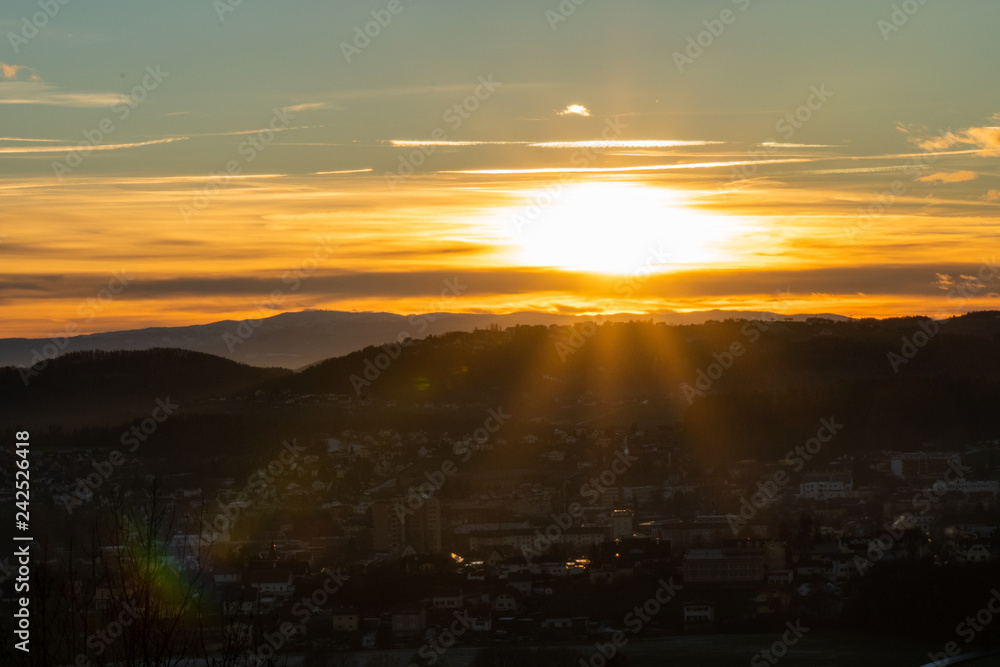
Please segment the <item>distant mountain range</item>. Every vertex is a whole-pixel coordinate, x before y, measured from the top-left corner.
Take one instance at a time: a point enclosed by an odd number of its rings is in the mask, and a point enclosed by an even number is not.
[[[36,339],[14,338],[0,339],[0,366],[30,366],[53,354],[86,351],[143,350],[157,348],[176,348],[207,353],[254,366],[298,369],[332,357],[342,356],[370,345],[394,342],[404,335],[416,339],[452,331],[471,331],[497,325],[502,329],[517,325],[568,325],[594,318],[535,312],[522,312],[507,314],[471,313],[438,313],[406,316],[382,312],[354,312],[312,310],[277,315],[259,320],[259,326],[228,320],[202,325],[151,328],[84,335],[65,339],[59,345],[47,338]],[[839,320],[850,319],[837,315],[780,315],[764,312],[710,310],[690,313],[623,314],[598,319],[602,321],[650,320],[672,324],[699,324],[709,320],[737,318],[756,320],[787,318],[797,321],[818,317]]]

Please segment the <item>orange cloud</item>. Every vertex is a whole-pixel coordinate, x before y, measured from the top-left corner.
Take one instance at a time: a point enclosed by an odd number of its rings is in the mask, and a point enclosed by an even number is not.
[[[970,171],[960,171],[956,172],[944,172],[932,174],[917,179],[922,182],[955,183],[970,181],[978,178],[978,173]]]
[[[37,74],[30,68],[18,65],[9,65],[0,61],[0,80],[5,81],[24,81],[37,82],[41,81]]]
[[[977,127],[972,127],[956,132],[949,131],[939,136],[927,139],[914,138],[910,140],[923,149],[929,151],[937,151],[959,146],[972,146],[982,150],[987,154],[1000,154],[1000,126],[985,125]],[[1000,114],[995,114],[990,120],[1000,122]]]
[[[568,115],[577,115],[585,117],[589,117],[591,114],[590,110],[584,106],[579,104],[571,104],[561,111],[557,112],[557,115],[563,116]]]

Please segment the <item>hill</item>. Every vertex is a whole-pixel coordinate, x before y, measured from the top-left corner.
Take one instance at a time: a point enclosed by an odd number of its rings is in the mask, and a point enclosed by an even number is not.
[[[185,406],[181,418],[170,420],[170,447],[253,449],[262,437],[321,439],[348,428],[472,429],[481,424],[487,410],[502,407],[515,431],[546,433],[553,428],[676,427],[689,451],[707,464],[728,460],[778,458],[813,435],[821,419],[832,418],[845,425],[836,449],[842,453],[947,446],[1000,437],[1000,313],[977,313],[937,323],[924,318],[847,321],[813,318],[806,322],[731,320],[676,326],[647,321],[561,326],[522,326],[450,333],[363,349],[293,373],[282,369],[258,369],[200,353],[160,349],[142,352],[78,353],[54,360],[24,387],[17,369],[0,369],[0,414],[5,424],[32,420],[58,432],[98,425],[108,432],[59,439],[60,444],[117,442],[123,423],[148,416],[157,399],[166,397]]]
[[[396,341],[401,334],[416,338],[453,331],[470,331],[495,325],[506,328],[521,324],[568,325],[579,322],[581,318],[568,315],[533,312],[524,312],[499,315],[484,313],[431,313],[407,316],[381,312],[348,312],[314,310],[274,315],[250,323],[227,320],[204,325],[154,328],[84,335],[62,339],[59,346],[50,339],[0,338],[0,366],[29,366],[61,353],[95,350],[143,350],[161,347],[198,351],[256,366],[296,369],[333,357],[342,356],[368,345]],[[774,318],[770,313],[724,313],[720,310],[694,313],[659,313],[651,316],[654,320],[675,324],[698,323],[719,317]],[[611,316],[610,321],[627,321],[637,316],[631,315]],[[810,316],[796,315],[794,319],[803,320]]]

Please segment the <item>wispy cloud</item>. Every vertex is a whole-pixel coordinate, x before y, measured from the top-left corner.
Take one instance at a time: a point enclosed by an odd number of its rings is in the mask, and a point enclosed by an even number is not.
[[[838,148],[841,147],[837,145],[821,144],[808,144],[792,143],[770,142],[764,142],[760,146],[779,148]]]
[[[292,126],[290,127],[262,128],[255,129],[223,132],[194,133],[186,135],[191,138],[198,137],[231,136],[248,135],[271,132],[279,133],[293,130],[310,129],[319,126]]]
[[[0,154],[58,153],[64,153],[82,149],[80,145],[58,145],[54,146],[22,146],[0,147]],[[87,151],[103,151],[124,149],[182,141],[187,137],[176,137],[143,142],[97,145],[93,146],[87,145],[82,148]]]
[[[9,142],[33,142],[31,143],[39,142],[37,143],[45,142],[56,143],[61,140],[51,139],[25,138],[12,137],[0,137],[0,141]]]
[[[955,183],[970,181],[978,178],[978,173],[970,171],[960,171],[956,172],[944,172],[931,174],[917,179],[922,182]]]
[[[542,148],[564,148],[573,149],[584,148],[605,149],[628,148],[662,148],[711,145],[725,143],[717,141],[648,140],[587,140],[585,141],[554,142],[530,143],[529,147]]]
[[[330,105],[326,102],[315,102],[311,103],[306,103],[285,107],[290,112],[294,113],[325,108]]]
[[[394,147],[417,147],[422,146],[461,147],[491,145],[527,145],[528,142],[508,141],[454,141],[412,140],[389,140],[388,143]]]
[[[446,171],[442,173],[453,173],[495,175],[533,174],[590,173],[614,173],[695,169],[724,168],[752,164],[759,165],[810,162],[810,159],[749,160],[717,162],[689,163],[662,165],[653,165],[626,167],[588,168],[565,168],[561,167],[526,169],[499,169]]]
[[[81,107],[100,107],[111,106],[126,99],[123,95],[112,93],[95,93],[61,92],[44,83],[35,70],[29,67],[18,65],[12,65],[0,62],[0,104],[13,104]]]
[[[480,141],[474,140],[464,141],[402,140],[390,140],[386,142],[395,147],[417,147],[421,146],[464,147],[496,145],[520,145],[535,148],[574,149],[590,148],[597,149],[645,149],[702,146],[726,143],[718,141],[648,140],[594,140],[543,142],[511,141]]]
[[[0,86],[0,104],[42,105],[91,108],[92,107],[109,107],[124,101],[126,97],[116,93],[74,93],[58,92],[46,84],[36,81],[11,81]]]

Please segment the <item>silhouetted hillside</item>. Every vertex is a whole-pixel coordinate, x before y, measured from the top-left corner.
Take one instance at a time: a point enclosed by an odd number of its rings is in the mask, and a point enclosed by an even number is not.
[[[0,416],[6,424],[17,418],[57,424],[111,424],[148,413],[154,408],[156,400],[170,398],[173,402],[196,403],[212,397],[224,397],[269,379],[288,374],[288,370],[255,368],[203,353],[174,349],[155,349],[141,352],[124,351],[112,352],[96,351],[71,353],[30,369],[0,368]]]
[[[518,327],[507,330],[449,334],[399,346],[372,347],[270,382],[265,391],[273,397],[309,394],[339,394],[363,400],[408,404],[503,405],[521,419],[560,418],[579,423],[608,414],[610,422],[625,423],[659,414],[661,421],[683,420],[687,442],[708,460],[780,455],[814,434],[820,418],[834,416],[850,424],[839,440],[850,447],[881,448],[998,437],[1000,433],[1000,381],[1000,318],[994,313],[960,318],[938,325],[924,318],[839,322],[818,319],[807,323],[727,321],[677,327],[648,323],[608,323],[598,327]]]
[[[25,388],[16,369],[0,370],[0,395],[4,420],[32,415],[46,425],[108,427],[111,442],[119,425],[148,415],[158,397],[185,403],[184,416],[170,422],[172,442],[211,444],[239,431],[244,442],[270,428],[283,437],[321,437],[347,427],[381,425],[419,429],[428,423],[478,425],[486,409],[503,406],[515,425],[557,423],[598,428],[612,425],[681,423],[685,445],[706,463],[745,458],[777,458],[815,434],[820,419],[833,417],[845,427],[828,453],[952,444],[1000,437],[1000,313],[979,313],[937,324],[924,318],[848,321],[815,318],[805,322],[727,320],[680,326],[641,322],[556,326],[525,326],[450,333],[395,345],[374,346],[294,372],[253,368],[208,355],[177,350],[73,354],[50,363]],[[208,439],[203,432],[208,416],[227,426]],[[94,434],[87,441],[101,442],[106,436]]]
[[[455,331],[470,331],[495,325],[505,329],[517,325],[570,325],[581,320],[571,315],[536,312],[500,313],[432,313],[406,316],[381,312],[351,312],[312,310],[283,313],[255,321],[252,325],[245,322],[223,321],[202,325],[152,328],[75,336],[64,339],[62,352],[101,350],[143,350],[161,347],[186,349],[219,356],[255,366],[299,369],[322,360],[347,354],[368,345],[394,341],[403,332],[415,338]],[[0,365],[27,366],[40,361],[43,355],[54,346],[50,339],[0,338]],[[666,312],[649,315],[654,321],[672,324],[697,324],[717,317],[744,317],[748,319],[766,319],[775,317],[771,313],[706,311],[686,313]],[[611,321],[627,321],[635,317],[625,314],[610,316]],[[792,315],[792,319],[803,320],[808,315]],[[832,314],[835,319],[847,319]]]

